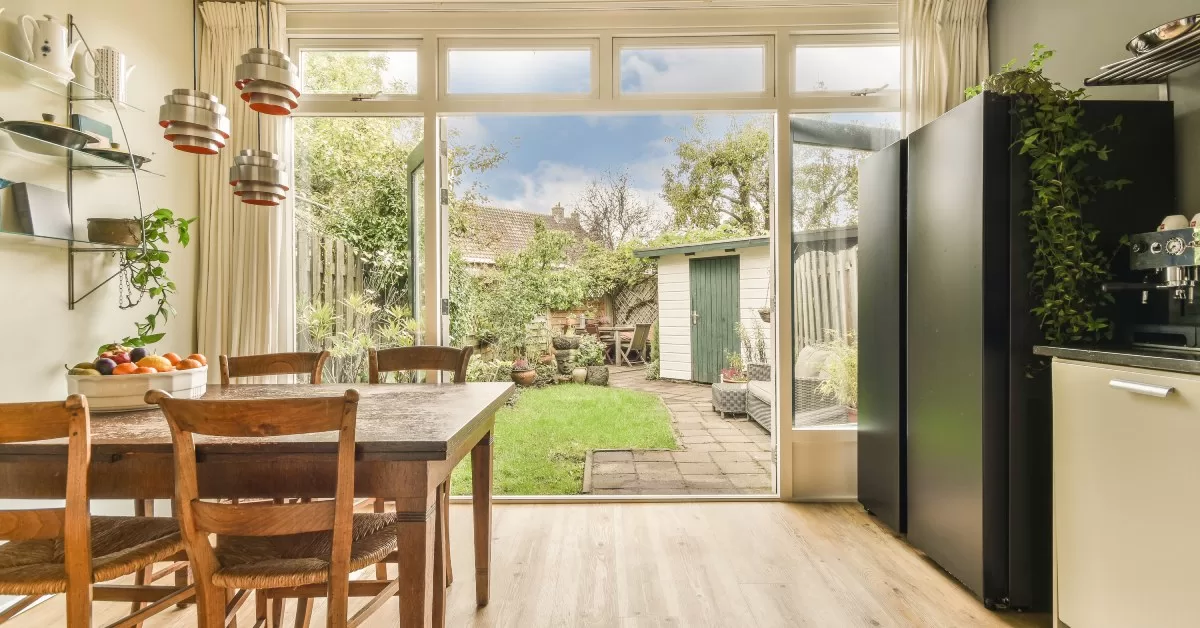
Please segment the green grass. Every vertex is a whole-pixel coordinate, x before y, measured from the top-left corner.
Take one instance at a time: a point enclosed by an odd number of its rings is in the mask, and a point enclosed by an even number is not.
[[[497,414],[494,438],[494,495],[567,495],[581,493],[586,450],[593,449],[652,448],[673,449],[677,447],[668,411],[656,395],[628,390],[573,384],[562,384],[545,388],[524,390],[514,406],[504,408]],[[453,473],[453,494],[462,495],[471,493],[469,456]]]

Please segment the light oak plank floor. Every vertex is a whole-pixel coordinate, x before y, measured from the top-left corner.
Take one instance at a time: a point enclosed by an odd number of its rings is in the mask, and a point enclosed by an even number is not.
[[[1047,615],[991,614],[965,590],[912,549],[889,534],[856,505],[757,503],[502,505],[495,506],[492,604],[482,610],[475,607],[469,506],[454,506],[451,517],[455,583],[450,589],[447,626],[530,627],[822,627],[1048,627]],[[9,626],[34,627],[63,625],[61,595],[19,616]],[[145,625],[182,628],[195,625],[191,608],[164,612]],[[98,603],[95,625],[105,625],[125,612],[127,604]],[[391,604],[375,614],[366,626],[396,626],[396,606]],[[253,603],[244,606],[238,625],[253,625]],[[323,602],[318,602],[311,626],[324,626]],[[291,602],[284,623],[290,626]]]

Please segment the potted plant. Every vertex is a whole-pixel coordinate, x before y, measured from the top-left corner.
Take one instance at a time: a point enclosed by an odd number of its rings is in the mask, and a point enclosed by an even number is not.
[[[175,239],[180,247],[187,247],[190,242],[190,227],[198,218],[176,218],[171,209],[159,208],[154,212],[143,217],[140,232],[144,234],[143,245],[117,254],[120,265],[120,291],[119,308],[128,309],[138,306],[144,296],[149,295],[155,302],[153,311],[140,322],[136,323],[137,334],[123,338],[118,344],[129,347],[146,347],[159,341],[166,335],[157,328],[176,313],[169,299],[177,292],[176,284],[167,276],[166,267],[170,260],[171,252],[159,248],[159,244],[169,244],[171,232],[175,232]]]
[[[604,364],[606,352],[606,346],[593,336],[585,336],[581,339],[576,365],[586,368],[586,375],[585,380],[587,384],[604,386],[608,384],[609,376],[608,367]]]
[[[552,340],[553,349],[560,351],[578,349],[580,341],[580,336],[574,334],[573,328],[568,327],[567,332],[563,334],[555,336]]]
[[[744,363],[740,354],[732,351],[727,353],[727,359],[728,367],[721,371],[721,379],[722,383],[731,384],[748,384],[749,378],[745,371]]]
[[[764,323],[771,323],[771,308],[768,306],[763,306],[757,310],[759,315],[761,319]]]
[[[536,382],[538,374],[534,368],[530,366],[529,361],[523,357],[513,362],[511,378],[513,382],[520,386],[525,387],[531,386]]]
[[[736,325],[736,329],[744,355],[747,375],[751,381],[769,381],[771,377],[771,371],[767,355],[767,344],[763,327],[759,322],[753,321],[753,335],[746,325],[740,322]]]
[[[846,407],[849,421],[857,422],[858,362],[858,348],[853,332],[842,336],[837,336],[820,346],[831,355],[823,367],[829,376],[817,386],[817,391],[823,394],[832,395],[838,403]]]

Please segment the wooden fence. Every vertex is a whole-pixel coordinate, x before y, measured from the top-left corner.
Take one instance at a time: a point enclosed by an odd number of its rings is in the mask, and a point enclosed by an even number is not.
[[[364,286],[364,271],[362,262],[354,250],[342,240],[318,233],[310,229],[301,221],[297,221],[296,240],[296,292],[298,307],[303,308],[310,304],[316,306],[327,304],[332,306],[338,322],[334,329],[334,333],[341,332],[352,320],[353,314],[347,310],[343,299],[351,294],[363,292]],[[309,345],[304,330],[298,329],[299,346],[305,347]]]
[[[794,291],[797,347],[828,341],[831,331],[839,336],[857,332],[858,308],[858,245],[836,251],[818,250],[809,250],[796,256],[794,263]]]

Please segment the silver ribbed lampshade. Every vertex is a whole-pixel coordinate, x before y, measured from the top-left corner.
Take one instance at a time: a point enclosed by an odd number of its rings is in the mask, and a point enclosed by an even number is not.
[[[298,105],[298,99],[300,94],[298,69],[284,53],[266,48],[252,48],[242,56],[242,63],[235,68],[235,86],[242,91],[241,99],[249,103],[251,110],[268,115],[289,115]]]
[[[247,149],[239,152],[230,171],[230,184],[235,188],[234,192],[245,204],[265,206],[278,206],[286,197],[286,193],[289,189],[288,175],[279,156],[269,151]]]
[[[189,89],[174,89],[170,95],[166,96],[159,112],[159,125],[165,129],[164,138],[172,142],[176,150],[203,155],[213,155],[225,146],[230,134],[230,119],[225,116],[226,108],[219,102],[217,97],[201,91]]]

